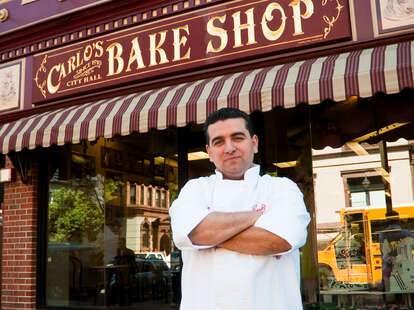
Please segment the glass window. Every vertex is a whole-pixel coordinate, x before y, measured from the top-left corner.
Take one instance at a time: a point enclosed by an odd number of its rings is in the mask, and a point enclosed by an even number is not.
[[[145,189],[145,188],[142,184],[140,187],[140,204],[143,205],[144,205]]]
[[[356,193],[351,193],[351,206],[354,207],[363,207],[368,205],[366,192],[354,192]]]
[[[167,158],[166,165],[177,167],[176,150],[171,142],[176,132],[172,129],[162,132],[109,139],[105,139],[62,147],[48,164],[50,172],[47,223],[47,248],[45,260],[45,305],[52,307],[79,308],[144,308],[166,310],[172,308],[180,298],[179,291],[180,265],[172,272],[170,261],[171,252],[176,251],[169,237],[171,233],[168,210],[155,209],[149,211],[148,206],[152,205],[153,172],[147,162],[153,155],[145,152],[149,138],[159,134],[158,139],[164,139],[167,134],[170,142],[167,149],[158,144],[157,154],[163,154],[163,158]],[[163,179],[162,185],[159,179],[157,185],[166,188],[178,188],[176,178]],[[144,163],[144,166],[135,164],[135,160]],[[156,197],[161,205],[160,191]],[[156,253],[156,260],[150,257],[151,253]],[[127,166],[124,160],[132,160]]]
[[[162,206],[161,205],[160,196],[160,190],[157,189],[155,193],[155,205],[158,207]]]
[[[166,191],[162,190],[161,193],[161,205],[164,209],[166,206]]]
[[[318,249],[317,253],[321,293],[321,301],[327,304],[337,299],[348,305],[356,303],[363,305],[370,303],[378,305],[404,303],[411,298],[414,291],[414,263],[412,259],[414,246],[414,176],[412,151],[414,126],[408,119],[403,123],[403,112],[397,123],[384,116],[389,114],[384,107],[398,104],[398,100],[390,97],[380,99],[384,105],[379,114],[366,114],[376,102],[375,98],[366,99],[352,98],[347,101],[329,104],[317,113],[312,113],[311,126],[315,129],[312,133],[312,161],[314,177],[314,199],[317,206],[316,221]],[[378,296],[373,299],[367,296]]]
[[[144,223],[142,227],[142,234],[141,232],[142,238],[142,246],[145,248],[149,248],[149,225],[146,223]]]
[[[385,196],[384,184],[381,176],[368,176],[363,177],[355,177],[347,178],[346,182],[350,192],[350,207],[363,207],[370,206],[385,207],[386,203]]]
[[[371,206],[385,207],[386,206],[385,191],[383,190],[375,190],[369,192],[369,197]]]
[[[137,201],[136,196],[136,184],[134,183],[129,183],[130,185],[130,190],[129,188],[130,192],[130,204],[135,205]]]
[[[148,206],[152,206],[152,188],[149,187],[147,190],[147,204]]]

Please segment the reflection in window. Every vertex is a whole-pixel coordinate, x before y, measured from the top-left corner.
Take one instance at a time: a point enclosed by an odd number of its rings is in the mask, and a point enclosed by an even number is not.
[[[155,205],[158,207],[162,206],[161,205],[160,196],[160,190],[157,189],[155,193]]]
[[[96,296],[93,289],[99,281],[97,276],[90,266],[99,266],[101,262],[97,257],[102,257],[102,245],[99,241],[103,235],[105,205],[104,201],[105,185],[104,177],[96,172],[95,159],[91,156],[74,154],[70,157],[72,168],[69,172],[58,167],[49,182],[48,228],[47,243],[46,274],[46,304],[51,305],[76,305],[82,301],[83,305],[93,305],[93,300]],[[54,158],[58,163],[55,167],[65,163],[63,158]],[[83,290],[84,295],[80,295]]]
[[[383,207],[386,205],[385,194],[385,187],[382,178],[379,176],[374,176],[366,177],[362,177],[348,178],[347,181],[350,194],[350,207],[363,207],[370,206]]]
[[[142,239],[142,246],[145,248],[149,248],[149,225],[146,223],[145,222],[142,226],[142,233],[141,231]]]
[[[152,189],[150,186],[148,189],[147,201],[147,205],[149,206],[152,206]]]
[[[136,185],[135,183],[131,183],[130,186],[130,204],[131,204],[135,205],[137,201],[136,196]]]
[[[414,286],[412,281],[413,273],[411,269],[414,265],[413,255],[414,251],[414,212],[409,212],[409,217],[390,217],[385,220],[379,220],[371,223],[372,230],[376,235],[375,240],[379,242],[382,262],[382,282],[385,291],[398,292],[404,290],[414,290]]]
[[[144,205],[145,188],[143,185],[142,185],[140,187],[140,204],[143,205]]]
[[[157,306],[161,310],[171,309],[172,301],[176,304],[180,297],[179,267],[171,272],[169,259],[166,254],[172,250],[163,243],[163,252],[159,248],[161,235],[171,235],[168,211],[160,208],[147,209],[157,198],[157,206],[161,204],[161,188],[177,188],[175,183],[158,183],[158,187],[151,184],[152,172],[136,165],[127,171],[116,162],[103,160],[105,154],[120,154],[119,158],[151,158],[151,154],[137,154],[137,149],[144,149],[148,140],[137,134],[134,139],[117,138],[113,140],[101,139],[92,143],[84,143],[62,147],[48,163],[50,172],[48,208],[47,216],[48,226],[45,235],[47,246],[46,257],[42,258],[45,266],[44,275],[44,288],[45,304],[50,307],[107,309],[112,307],[137,308]],[[149,254],[157,254],[157,259],[150,259]],[[158,193],[153,192],[152,188],[160,188]],[[173,147],[171,157],[177,152]]]
[[[385,207],[386,205],[385,195],[385,191],[383,190],[374,190],[369,192],[369,196],[370,206],[372,206]]]
[[[166,191],[162,190],[164,191],[161,191],[161,205],[164,209],[166,206]]]
[[[369,201],[367,198],[369,198],[369,196],[367,197],[367,192],[355,192],[350,194],[351,196],[351,206],[354,207],[363,207],[369,205]]]
[[[372,301],[367,296],[379,294],[380,298],[373,303],[380,304],[392,304],[404,300],[399,293],[403,291],[409,294],[414,291],[413,278],[414,221],[413,188],[414,180],[412,166],[412,134],[406,140],[402,133],[413,133],[413,125],[406,123],[394,123],[387,126],[361,130],[359,134],[337,135],[345,143],[341,146],[329,147],[318,145],[313,152],[313,164],[315,177],[315,202],[319,209],[317,213],[319,277],[323,300],[327,294],[346,296],[353,295],[352,302],[363,304]],[[331,119],[326,123],[340,124]],[[408,126],[401,130],[396,130],[400,126]],[[393,142],[387,142],[391,136]],[[352,303],[349,298],[345,303]],[[312,124],[318,124],[314,119]]]

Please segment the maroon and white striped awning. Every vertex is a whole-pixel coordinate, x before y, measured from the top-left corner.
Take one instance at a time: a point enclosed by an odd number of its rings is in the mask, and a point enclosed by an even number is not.
[[[127,135],[134,131],[145,132],[152,128],[163,129],[171,125],[184,126],[190,122],[203,123],[207,115],[222,107],[237,107],[249,113],[255,110],[268,111],[277,106],[288,108],[293,107],[300,103],[316,104],[328,99],[342,101],[352,96],[369,97],[378,92],[396,93],[407,87],[413,87],[413,42],[408,41],[396,44],[355,51],[302,61],[210,78],[99,101],[43,113],[1,125],[0,130],[0,142],[2,154],[13,150],[18,151],[24,148],[32,149],[38,146],[48,147],[53,144],[62,145],[68,142],[77,143],[84,139],[94,140],[100,137],[112,137],[117,134]]]

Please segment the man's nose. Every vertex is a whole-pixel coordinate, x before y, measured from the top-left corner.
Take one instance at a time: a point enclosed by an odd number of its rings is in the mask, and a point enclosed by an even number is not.
[[[225,152],[228,153],[233,153],[235,149],[235,145],[234,145],[233,141],[229,140],[226,140],[225,145]]]

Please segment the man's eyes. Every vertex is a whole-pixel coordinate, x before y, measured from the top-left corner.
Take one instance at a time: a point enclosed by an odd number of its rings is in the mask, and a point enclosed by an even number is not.
[[[245,140],[245,136],[235,136],[230,139],[234,142],[243,142],[241,141]],[[216,140],[211,144],[214,146],[220,146],[224,144],[224,140]]]
[[[245,137],[243,136],[236,136],[231,139],[234,141],[243,141]]]

